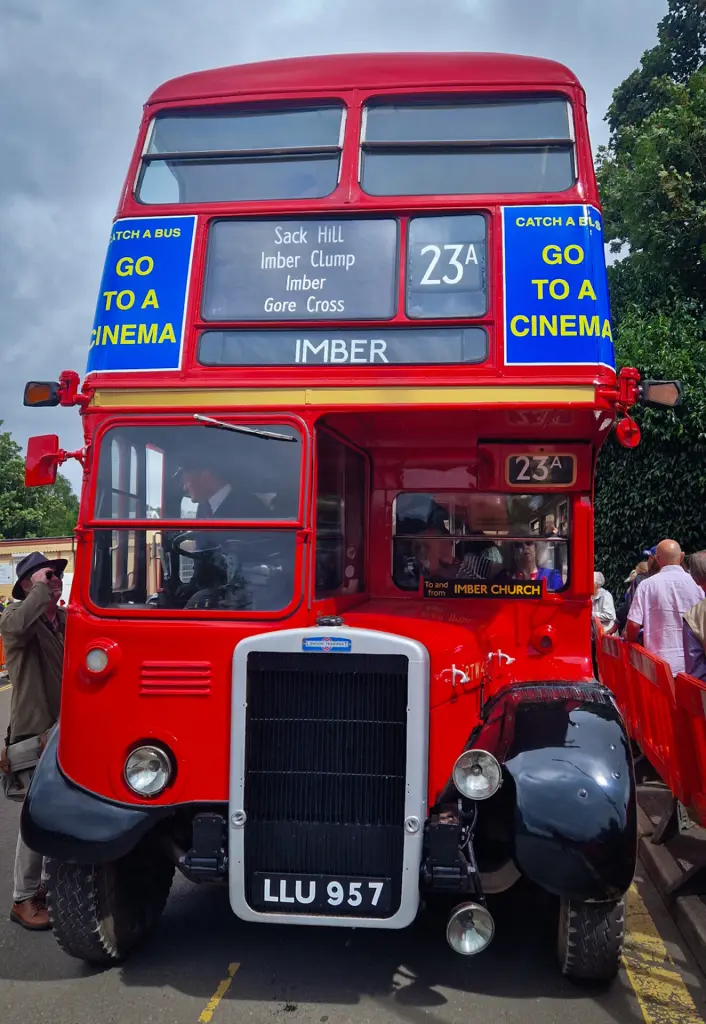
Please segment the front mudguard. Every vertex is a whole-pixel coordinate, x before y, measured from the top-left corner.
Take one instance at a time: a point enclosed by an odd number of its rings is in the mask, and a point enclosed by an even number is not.
[[[83,789],[72,782],[62,773],[57,756],[58,730],[50,738],[34,773],[21,813],[21,832],[26,845],[38,853],[63,861],[82,863],[103,863],[117,860],[127,854],[158,821],[173,812],[173,808],[161,806],[129,805],[111,801]]]
[[[630,744],[611,694],[601,685],[549,684],[513,687],[497,696],[487,710],[485,723],[472,738],[471,746],[491,751],[504,766],[505,779],[514,789],[514,856],[518,869],[528,878],[551,893],[582,902],[617,900],[627,891],[635,873],[638,840],[636,791]]]

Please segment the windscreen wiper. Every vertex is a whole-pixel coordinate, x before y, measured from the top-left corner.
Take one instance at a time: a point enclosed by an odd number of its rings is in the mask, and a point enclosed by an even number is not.
[[[251,435],[265,439],[272,439],[281,441],[297,443],[298,439],[296,436],[285,435],[270,431],[238,425],[232,424],[209,417],[197,413],[193,415],[195,420],[209,427],[226,430]]]

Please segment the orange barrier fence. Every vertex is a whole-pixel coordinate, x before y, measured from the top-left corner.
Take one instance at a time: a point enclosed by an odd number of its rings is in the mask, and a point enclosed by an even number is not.
[[[677,734],[679,755],[689,780],[689,801],[681,801],[691,808],[701,823],[706,823],[706,683],[684,673],[679,673],[675,679],[675,697],[677,712]]]
[[[645,756],[660,775],[676,799],[692,810],[702,825],[706,826],[706,683],[682,672],[674,679],[669,664],[635,644],[628,643],[616,637],[597,633],[596,656],[600,679],[613,693],[630,737],[636,741]]]

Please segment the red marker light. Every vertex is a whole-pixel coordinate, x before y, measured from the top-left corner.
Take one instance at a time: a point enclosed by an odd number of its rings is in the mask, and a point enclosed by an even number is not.
[[[550,653],[553,650],[555,637],[555,630],[550,624],[536,628],[531,635],[531,644],[539,653],[544,654]]]
[[[630,416],[626,416],[617,423],[615,430],[617,440],[622,447],[629,449],[633,449],[637,447],[641,440],[641,432],[637,423]]]

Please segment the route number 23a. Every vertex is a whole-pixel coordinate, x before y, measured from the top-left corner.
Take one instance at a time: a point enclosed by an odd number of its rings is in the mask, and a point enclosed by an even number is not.
[[[429,244],[421,248],[420,256],[430,256],[429,262],[420,282],[421,286],[448,285],[456,285],[462,282],[465,266],[469,264],[478,265],[478,258],[473,244],[463,243],[459,244],[454,243],[441,246],[434,244]],[[447,270],[441,277],[433,277],[433,273],[440,273],[442,269]],[[442,258],[442,254],[445,258],[445,262],[436,270]]]
[[[571,483],[573,476],[573,458],[554,455],[535,456],[517,455],[510,458],[509,474],[510,482],[516,484]]]

